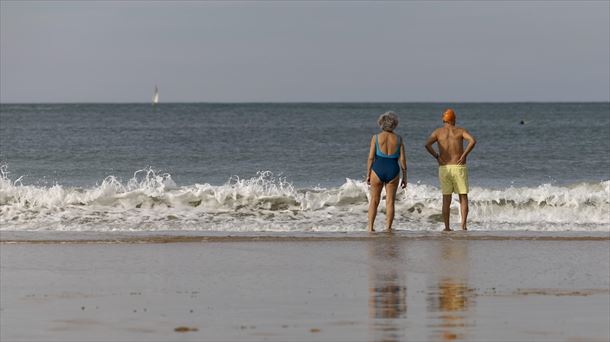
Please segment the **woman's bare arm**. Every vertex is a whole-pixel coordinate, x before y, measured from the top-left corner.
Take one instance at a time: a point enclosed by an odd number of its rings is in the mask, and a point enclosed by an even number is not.
[[[400,156],[399,161],[402,172],[402,177],[401,186],[403,189],[406,188],[407,184],[407,173],[406,175],[407,169],[407,163],[405,150],[404,145],[404,139],[401,139],[400,154]]]
[[[367,183],[370,184],[370,179],[372,170],[372,166],[374,161],[375,155],[375,136],[373,136],[371,140],[369,153],[367,165]]]

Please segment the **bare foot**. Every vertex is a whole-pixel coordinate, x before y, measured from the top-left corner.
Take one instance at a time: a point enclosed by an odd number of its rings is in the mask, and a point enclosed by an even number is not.
[[[442,231],[452,231],[452,229],[448,228],[446,228]]]
[[[462,227],[462,231],[467,231],[467,228],[466,227]]]
[[[368,232],[375,232],[375,229],[370,227],[368,228]]]

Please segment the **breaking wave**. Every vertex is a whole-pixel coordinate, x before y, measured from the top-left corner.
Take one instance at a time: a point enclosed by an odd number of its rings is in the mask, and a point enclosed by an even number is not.
[[[177,186],[169,173],[158,173],[151,169],[137,171],[131,179],[124,183],[113,176],[108,176],[97,185],[89,188],[81,188],[56,185],[48,187],[21,184],[21,178],[11,180],[4,165],[0,170],[0,231],[262,231],[363,231],[366,227],[368,203],[368,187],[364,182],[348,179],[338,188],[296,188],[284,178],[278,177],[267,171],[259,172],[256,177],[245,179],[234,177],[223,185],[197,184]],[[499,231],[508,230],[553,231],[610,231],[610,180],[596,183],[581,183],[568,186],[542,185],[534,187],[514,187],[498,190],[474,187],[469,194],[470,200],[469,229],[474,230]],[[409,184],[406,191],[399,190],[397,198],[395,228],[401,230],[438,230],[441,226],[441,196],[437,187],[421,184]],[[380,228],[384,225],[384,204],[382,200],[376,226]],[[452,205],[452,222],[459,220],[457,198]]]

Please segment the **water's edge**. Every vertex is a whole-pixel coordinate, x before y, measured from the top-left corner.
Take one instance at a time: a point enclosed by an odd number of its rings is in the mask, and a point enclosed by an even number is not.
[[[72,232],[12,232],[2,231],[0,235],[0,244],[58,244],[71,243],[86,244],[90,243],[103,244],[173,243],[233,242],[312,242],[323,241],[332,242],[363,241],[375,239],[459,241],[463,240],[482,241],[521,241],[525,240],[548,241],[610,241],[610,233],[590,232],[541,232],[531,231],[503,232],[479,231],[475,232],[467,231],[437,232],[403,231],[383,231],[371,233],[364,232],[348,233],[317,232],[311,233],[294,232],[290,233],[266,232],[228,234],[224,232],[199,232],[195,231],[177,232],[169,231],[159,232],[131,233],[117,232],[113,233],[83,232],[76,233]]]

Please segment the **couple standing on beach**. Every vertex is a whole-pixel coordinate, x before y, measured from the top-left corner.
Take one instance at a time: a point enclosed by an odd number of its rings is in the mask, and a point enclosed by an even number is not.
[[[370,203],[368,213],[368,231],[374,231],[374,223],[383,187],[386,189],[386,229],[391,229],[394,216],[394,203],[398,186],[405,189],[407,185],[406,168],[406,157],[402,138],[393,132],[399,122],[398,117],[394,112],[386,112],[379,117],[378,122],[382,132],[373,136],[371,140],[367,171],[367,182],[370,186]],[[439,180],[443,198],[442,213],[445,227],[444,231],[450,231],[449,222],[450,206],[453,192],[459,195],[462,222],[461,226],[462,230],[466,230],[466,221],[468,213],[468,174],[466,164],[466,158],[476,144],[476,140],[466,129],[455,126],[456,116],[452,109],[447,109],[442,116],[444,125],[434,130],[428,139],[425,146],[427,150],[437,161],[439,165]],[[440,151],[437,153],[432,146],[436,142]],[[464,140],[469,141],[465,150],[463,144]],[[399,174],[402,170],[402,179],[399,183]]]

